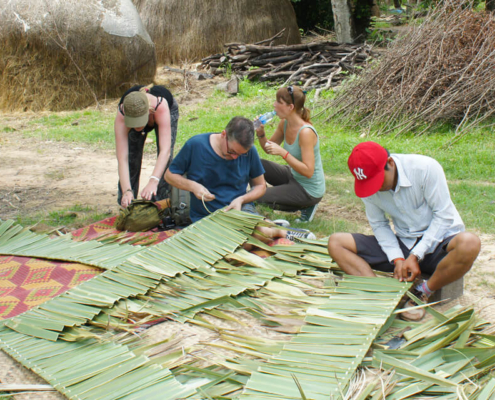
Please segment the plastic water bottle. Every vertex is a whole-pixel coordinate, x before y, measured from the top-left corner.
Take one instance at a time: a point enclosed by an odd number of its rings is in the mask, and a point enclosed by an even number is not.
[[[272,112],[268,112],[262,115],[253,121],[255,130],[261,126],[266,124],[272,120],[275,115],[276,117],[276,112],[274,111],[270,111]]]

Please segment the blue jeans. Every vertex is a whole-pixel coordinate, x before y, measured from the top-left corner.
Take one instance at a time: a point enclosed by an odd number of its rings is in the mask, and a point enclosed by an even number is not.
[[[253,202],[249,203],[247,203],[242,205],[241,210],[242,211],[256,215],[260,215],[257,211]]]

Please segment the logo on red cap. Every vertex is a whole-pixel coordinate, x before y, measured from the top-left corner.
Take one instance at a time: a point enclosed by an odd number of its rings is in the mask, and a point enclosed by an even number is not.
[[[358,197],[367,197],[372,195],[379,191],[383,184],[384,180],[384,169],[389,156],[387,150],[377,143],[371,141],[361,143],[354,147],[348,160],[348,166],[355,179],[355,192]]]
[[[367,179],[367,177],[364,173],[363,169],[361,168],[354,168],[353,172],[355,176],[356,179],[361,180]]]

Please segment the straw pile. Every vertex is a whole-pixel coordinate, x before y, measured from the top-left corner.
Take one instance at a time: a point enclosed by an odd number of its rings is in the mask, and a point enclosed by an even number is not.
[[[412,130],[420,134],[427,131],[432,124],[447,122],[456,124],[458,136],[469,131],[472,127],[495,114],[495,18],[493,14],[475,11],[470,0],[450,0],[439,4],[426,18],[422,25],[412,29],[407,35],[392,44],[377,67],[367,71],[331,103],[330,107],[335,113],[346,118],[357,119],[360,126],[368,130],[376,127],[379,134],[385,134],[394,130],[396,134]]]
[[[175,0],[133,0],[145,26],[156,46],[157,58],[160,63],[170,63],[191,62],[197,60],[214,53],[222,52],[224,43],[234,42],[253,43],[274,35],[286,27],[285,34],[277,40],[276,44],[297,44],[301,41],[294,11],[289,0],[241,0],[233,1],[227,0],[205,1],[191,0],[187,1]]]
[[[0,110],[39,110],[46,109],[56,111],[85,107],[107,97],[118,97],[131,85],[137,83],[149,84],[153,79],[156,69],[156,58],[153,43],[142,25],[138,13],[130,0],[104,2],[93,0],[82,2],[75,0],[49,0],[37,2],[26,0],[13,0],[0,4],[0,40],[2,44],[0,51]]]

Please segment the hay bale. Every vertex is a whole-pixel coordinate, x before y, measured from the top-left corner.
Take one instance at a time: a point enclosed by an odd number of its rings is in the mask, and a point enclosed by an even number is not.
[[[224,51],[223,44],[232,42],[253,43],[271,37],[286,27],[284,35],[274,43],[279,44],[299,44],[301,40],[294,10],[289,0],[218,0],[212,1],[190,0],[133,0],[147,30],[155,43],[158,62],[163,63],[176,63],[197,61],[206,56]]]
[[[0,110],[40,110],[45,109],[56,111],[85,107],[108,97],[118,97],[129,87],[137,82],[145,84],[152,82],[156,71],[156,56],[153,44],[131,0],[109,0],[103,2],[99,0],[46,0],[42,1],[22,0],[10,0],[0,5],[0,41],[2,45],[0,52]]]

